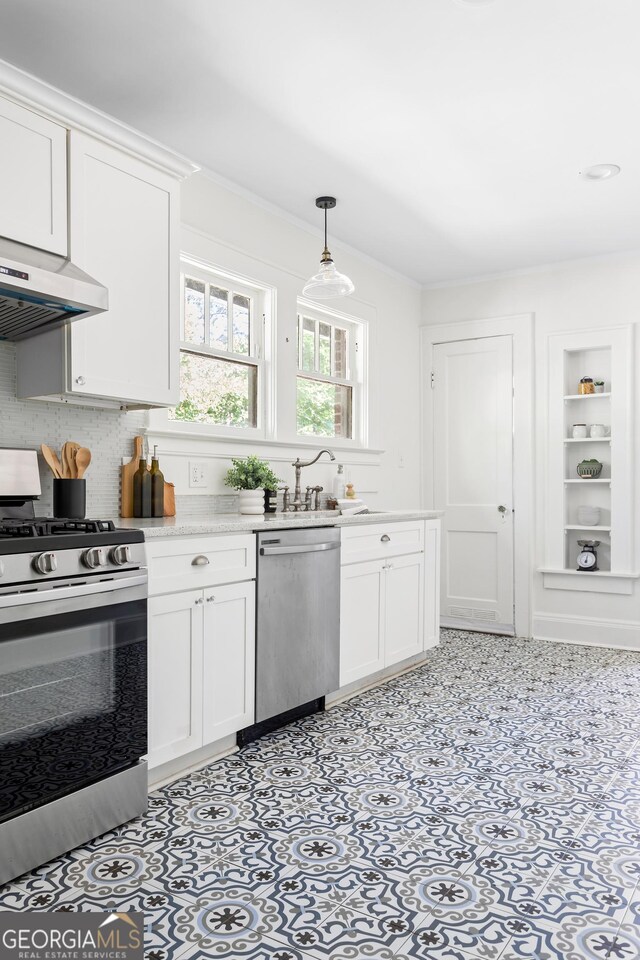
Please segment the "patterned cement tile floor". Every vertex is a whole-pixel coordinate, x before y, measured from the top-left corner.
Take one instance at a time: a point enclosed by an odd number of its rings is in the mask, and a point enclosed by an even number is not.
[[[442,960],[545,960],[634,960],[640,956],[640,693],[640,654],[443,631],[442,644],[422,667],[322,714],[303,720],[153,794],[147,815],[0,889],[0,908],[11,910],[143,909],[147,919],[146,954],[154,960],[220,957],[247,960],[318,960],[438,958]]]

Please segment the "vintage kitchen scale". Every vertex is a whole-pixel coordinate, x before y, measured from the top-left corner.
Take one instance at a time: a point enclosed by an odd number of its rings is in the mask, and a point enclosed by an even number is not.
[[[593,572],[598,570],[598,566],[596,548],[600,545],[600,541],[590,540],[578,540],[577,543],[582,548],[577,558],[577,567],[578,571]]]

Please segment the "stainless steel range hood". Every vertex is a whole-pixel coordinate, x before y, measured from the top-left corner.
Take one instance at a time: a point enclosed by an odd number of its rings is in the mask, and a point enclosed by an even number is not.
[[[0,238],[0,340],[22,340],[78,319],[108,310],[108,290],[62,256]]]

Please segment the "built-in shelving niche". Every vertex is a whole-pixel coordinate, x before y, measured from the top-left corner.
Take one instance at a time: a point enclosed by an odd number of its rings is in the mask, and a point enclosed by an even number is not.
[[[612,327],[607,329],[582,333],[554,335],[549,338],[549,350],[547,486],[545,532],[544,585],[552,588],[631,593],[633,576],[633,512],[630,456],[633,407],[632,348],[633,329],[629,327]],[[581,540],[598,540],[598,572],[578,572],[576,561]],[[606,437],[579,439],[573,437],[573,424],[603,424],[607,433]],[[604,465],[598,479],[580,479],[576,469],[581,460],[595,458]],[[580,527],[577,510],[582,504],[599,507],[600,517],[597,525]],[[605,383],[603,394],[578,394],[579,379],[587,376]]]

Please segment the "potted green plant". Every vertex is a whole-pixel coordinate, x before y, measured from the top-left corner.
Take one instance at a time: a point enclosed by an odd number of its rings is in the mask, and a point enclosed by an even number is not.
[[[250,455],[245,458],[232,458],[232,466],[228,471],[225,478],[225,484],[239,492],[239,512],[244,515],[259,515],[265,512],[265,490],[272,491],[277,489],[279,479],[272,470],[267,461],[262,460],[255,455]]]

